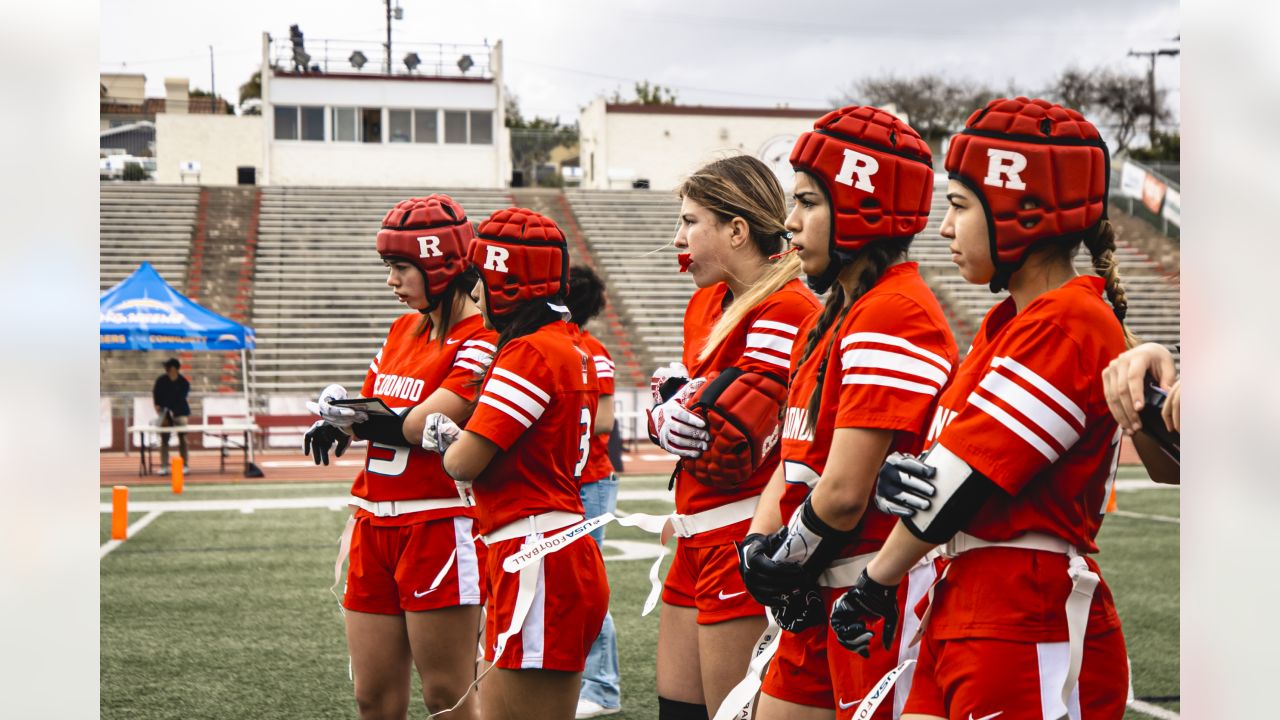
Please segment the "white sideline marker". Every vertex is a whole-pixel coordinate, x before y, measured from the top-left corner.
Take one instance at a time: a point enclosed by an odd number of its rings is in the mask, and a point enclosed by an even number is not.
[[[141,518],[127,528],[127,538],[133,538],[135,534],[143,529],[164,512],[163,510],[150,510]],[[100,547],[100,560],[126,541],[121,540],[110,540]]]
[[[1138,700],[1133,700],[1128,703],[1128,707],[1136,711],[1161,720],[1180,720],[1180,714],[1153,704]]]
[[[1175,517],[1159,515],[1139,513],[1119,510],[1115,510],[1106,514],[1137,519],[1141,519],[1174,524],[1180,524],[1180,519]]]

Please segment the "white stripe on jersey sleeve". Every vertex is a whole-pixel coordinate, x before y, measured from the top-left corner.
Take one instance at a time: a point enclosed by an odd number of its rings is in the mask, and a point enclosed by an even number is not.
[[[934,396],[939,392],[939,388],[928,384],[914,382],[890,376],[866,374],[847,374],[842,379],[842,385],[875,385],[894,388],[927,395]]]
[[[518,421],[527,428],[532,425],[532,420],[527,418],[517,410],[498,400],[486,395],[482,395],[478,400],[479,403],[485,404],[495,408],[507,414]]]
[[[548,394],[533,383],[518,375],[502,368],[494,368],[493,373],[496,376],[500,376],[520,385],[531,392],[536,396],[546,402],[550,402],[550,395]]]
[[[952,368],[951,364],[944,358],[926,349],[920,347],[904,339],[888,334],[869,332],[860,332],[845,336],[841,341],[841,348],[842,352],[850,343],[869,342],[900,347],[935,363],[949,374]]]
[[[997,357],[992,360],[992,368],[1005,368],[1027,381],[1053,400],[1074,417],[1080,425],[1084,425],[1086,421],[1085,413],[1070,398],[1060,391],[1052,384],[1030,369],[1010,357]]]
[[[774,321],[766,320],[758,320],[753,322],[749,329],[762,329],[773,330],[788,334],[794,337],[798,331],[798,327],[791,325]]]
[[[526,392],[519,388],[495,377],[491,377],[484,387],[483,395],[494,395],[509,401],[519,407],[534,420],[538,419],[545,410],[545,406]]]
[[[842,356],[842,370],[855,370],[859,368],[892,370],[922,378],[934,383],[940,388],[947,383],[948,375],[935,365],[904,353],[866,348],[858,348],[845,352]],[[865,374],[856,372],[850,374]]]
[[[1062,415],[1004,375],[997,368],[989,372],[977,386],[1004,402],[1055,439],[1064,450],[1070,448],[1078,441],[1080,434]]]
[[[488,365],[492,360],[492,354],[481,349],[472,348],[468,349],[460,349],[455,356],[455,360],[470,360],[482,365]]]
[[[468,361],[459,359],[455,361],[454,365],[457,367],[463,367],[477,373],[483,374],[486,370],[484,368]]]
[[[771,364],[787,369],[790,368],[789,359],[785,360],[774,354],[766,352],[753,350],[743,353],[743,357],[749,357],[765,361]]]
[[[792,350],[793,340],[776,335],[760,333],[748,333],[746,340],[746,348],[762,348],[772,350],[783,354],[789,356]]]
[[[969,396],[967,403],[986,413],[1020,437],[1047,458],[1051,464],[1058,459],[1059,454],[1026,426],[999,407],[975,392]]]
[[[497,349],[495,345],[485,341],[473,339],[471,340],[463,341],[462,348],[473,347],[478,347],[487,350],[492,354],[497,352]]]

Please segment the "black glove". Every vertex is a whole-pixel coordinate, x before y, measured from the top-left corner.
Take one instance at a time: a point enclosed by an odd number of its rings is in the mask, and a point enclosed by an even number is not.
[[[875,634],[869,627],[876,617],[883,618],[882,642],[885,649],[891,648],[899,619],[897,604],[897,585],[883,585],[871,580],[864,569],[852,588],[836,601],[831,612],[830,623],[838,642],[844,647],[867,658],[870,654],[870,643]]]
[[[737,544],[741,573],[747,590],[758,603],[777,608],[807,584],[808,574],[801,564],[775,561],[771,556],[781,545],[788,530],[784,527],[769,535],[754,533],[749,535]]]
[[[876,488],[875,501],[878,508],[883,512],[902,517],[912,517],[917,510],[928,510],[931,506],[931,499],[936,491],[933,485],[928,481],[936,475],[936,469],[909,455],[894,453],[887,457],[878,474]]]
[[[826,610],[821,591],[816,583],[808,582],[805,587],[783,598],[781,604],[773,605],[774,615],[780,627],[789,632],[796,633],[809,628],[822,626],[827,620]]]
[[[350,436],[325,421],[321,420],[315,422],[309,431],[304,435],[303,454],[311,454],[316,465],[329,465],[329,450],[333,446],[335,457],[340,457],[345,453],[351,442]]]

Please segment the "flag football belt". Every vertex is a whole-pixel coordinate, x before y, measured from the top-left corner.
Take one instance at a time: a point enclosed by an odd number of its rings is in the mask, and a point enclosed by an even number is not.
[[[542,533],[561,528],[583,521],[583,514],[563,511],[550,511],[545,513],[518,519],[482,536],[486,544],[492,545],[504,541]]]
[[[377,517],[393,517],[410,513],[425,511],[467,507],[460,497],[388,501],[373,501],[351,495],[347,504],[363,509]]]
[[[753,517],[760,496],[754,496],[689,515],[674,513],[668,516],[674,535],[683,538],[691,538],[697,535],[726,527]]]
[[[876,553],[872,552],[851,557],[836,559],[818,578],[818,586],[832,588],[847,588],[853,586],[862,572]]]
[[[1007,541],[987,541],[962,532],[947,543],[945,553],[949,557],[955,557],[963,553],[988,548],[1010,548],[1063,554],[1069,558],[1068,575],[1072,582],[1072,588],[1065,605],[1068,629],[1069,664],[1061,694],[1064,707],[1068,705],[1068,699],[1078,679],[1082,664],[1085,636],[1093,596],[1101,577],[1090,569],[1078,549],[1066,540],[1041,533],[1026,533]],[[933,588],[929,592],[932,599]]]

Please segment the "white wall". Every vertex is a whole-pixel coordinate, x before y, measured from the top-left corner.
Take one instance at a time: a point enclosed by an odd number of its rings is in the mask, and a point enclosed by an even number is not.
[[[597,99],[583,111],[580,121],[584,173],[590,164],[588,153],[594,153],[596,167],[583,186],[595,189],[619,189],[631,187],[631,179],[648,179],[652,190],[671,190],[678,186],[682,179],[706,162],[731,154],[743,153],[759,157],[766,146],[774,147],[773,156],[781,155],[781,164],[773,166],[786,176],[784,186],[789,183],[789,148],[799,134],[810,129],[823,111],[814,111],[812,117],[765,117],[727,113],[723,114],[643,113],[607,112],[603,99]]]
[[[236,185],[238,166],[252,166],[258,169],[260,183],[264,157],[262,142],[263,117],[247,116],[161,113],[156,116],[156,182],[161,183],[180,183],[179,164],[185,161],[197,161],[201,163],[200,183],[206,185]],[[196,178],[188,178],[187,183],[194,183]]]
[[[493,110],[497,108],[495,88],[493,82],[436,80],[330,78],[320,75],[301,77],[278,75],[271,79],[270,102],[274,104],[424,108],[466,109]]]

